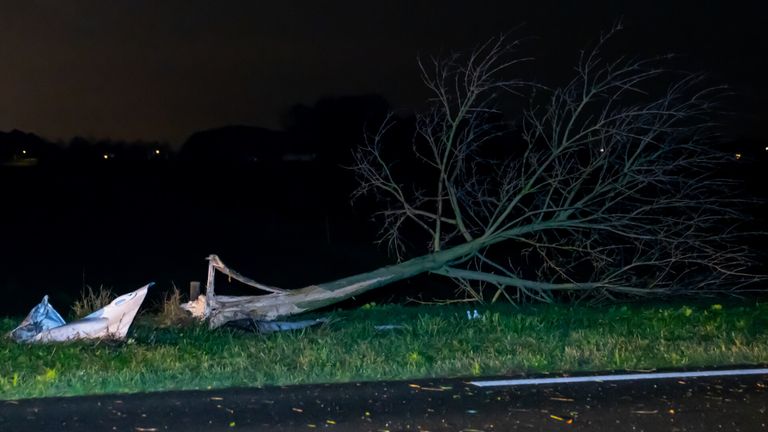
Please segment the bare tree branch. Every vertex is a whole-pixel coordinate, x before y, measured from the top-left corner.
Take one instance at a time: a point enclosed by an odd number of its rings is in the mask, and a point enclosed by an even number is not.
[[[509,43],[504,37],[492,39],[468,55],[419,62],[424,83],[433,93],[429,108],[415,116],[413,140],[407,144],[418,168],[403,162],[408,155],[391,135],[396,122],[392,116],[354,153],[354,167],[360,184],[352,199],[371,194],[382,203],[380,239],[397,259],[397,264],[350,277],[293,290],[283,290],[256,283],[229,270],[227,274],[271,292],[267,295],[243,297],[215,296],[212,276],[225,267],[210,265],[204,312],[213,327],[240,318],[268,320],[316,309],[415,275],[429,273],[452,278],[465,299],[551,302],[561,298],[595,301],[678,294],[749,291],[766,277],[754,274],[749,250],[740,244],[746,234],[740,230],[744,200],[733,194],[730,181],[716,177],[717,167],[729,159],[711,149],[719,88],[706,88],[700,75],[681,73],[666,67],[668,58],[606,59],[602,51],[619,25],[580,55],[573,78],[561,87],[534,86],[509,76],[526,59],[516,55],[517,42]],[[502,111],[504,97],[531,89],[530,104],[520,117],[519,130],[509,126],[507,114]],[[414,251],[412,245],[422,244],[426,250]]]
[[[415,224],[430,236],[430,253],[465,242],[478,243],[477,259],[461,268],[453,264],[432,272],[454,278],[467,291],[471,280],[520,289],[528,297],[546,301],[553,291],[588,291],[597,296],[667,294],[716,287],[724,291],[763,279],[750,273],[751,263],[747,249],[738,247],[742,200],[730,193],[730,182],[714,177],[714,169],[726,159],[709,147],[715,126],[713,116],[720,88],[702,87],[703,76],[678,72],[665,66],[670,57],[607,60],[601,53],[620,25],[601,37],[595,47],[581,53],[573,79],[551,91],[539,86],[529,108],[522,113],[521,142],[512,142],[513,132],[501,122],[499,89],[518,91],[527,87],[527,81],[506,78],[525,58],[515,57],[517,43],[508,44],[504,38],[494,38],[468,55],[418,62],[424,82],[434,95],[430,109],[416,115],[415,155],[433,175],[433,185],[422,186],[422,194],[405,195],[380,157],[386,129],[358,153],[359,194],[374,191],[393,197],[383,214],[387,234]],[[500,143],[510,149],[506,160],[489,157],[484,150]],[[491,257],[507,255],[506,261],[519,263],[517,271]]]

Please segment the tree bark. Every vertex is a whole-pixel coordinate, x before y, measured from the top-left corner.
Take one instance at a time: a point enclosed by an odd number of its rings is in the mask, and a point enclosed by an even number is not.
[[[292,290],[283,290],[260,296],[216,296],[210,276],[206,297],[207,318],[212,328],[218,327],[229,321],[241,319],[251,319],[259,321],[269,321],[321,308],[361,294],[367,291],[430,271],[435,271],[470,257],[482,248],[494,242],[492,239],[482,238],[434,253],[414,258],[395,265],[383,267],[373,271],[352,276],[329,282]],[[218,257],[212,256],[208,260],[218,260]]]

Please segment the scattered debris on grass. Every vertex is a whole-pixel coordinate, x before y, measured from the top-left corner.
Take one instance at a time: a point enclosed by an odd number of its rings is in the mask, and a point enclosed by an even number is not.
[[[24,343],[49,342],[59,342],[86,339],[124,339],[131,324],[146,295],[148,288],[154,284],[150,283],[139,289],[119,297],[104,307],[74,322],[67,324],[57,311],[49,304],[47,294],[43,299],[41,303],[35,306],[19,326],[10,332],[9,336],[16,341]]]

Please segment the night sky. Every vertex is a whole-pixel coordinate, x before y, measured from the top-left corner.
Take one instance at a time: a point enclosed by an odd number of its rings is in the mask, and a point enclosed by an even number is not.
[[[426,95],[418,80],[416,56],[464,50],[504,31],[525,39],[523,53],[537,58],[537,79],[554,79],[574,63],[579,49],[623,16],[625,31],[618,42],[627,53],[680,53],[686,68],[709,72],[714,83],[731,84],[739,95],[730,103],[737,114],[728,131],[737,136],[767,139],[768,61],[767,13],[758,1],[476,1],[380,1],[266,2],[260,1],[136,0],[119,2],[96,0],[40,1],[33,0],[5,1],[0,2],[0,130],[19,129],[53,139],[67,139],[75,135],[98,138],[165,140],[177,145],[194,131],[233,123],[278,128],[285,109],[297,103],[310,104],[324,96],[375,93],[385,96],[395,107],[407,109],[418,105]]]

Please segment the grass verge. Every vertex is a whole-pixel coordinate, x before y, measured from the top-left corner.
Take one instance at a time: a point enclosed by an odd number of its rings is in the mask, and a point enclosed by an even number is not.
[[[244,333],[228,329],[209,330],[199,324],[182,328],[157,328],[150,316],[136,321],[126,343],[77,343],[42,345],[19,345],[5,337],[0,342],[0,399],[87,394],[332,382],[510,374],[525,372],[596,371],[757,364],[768,363],[768,304],[756,303],[686,305],[678,304],[635,304],[597,308],[583,306],[539,305],[518,308],[508,305],[477,308],[481,318],[468,320],[465,305],[404,307],[394,305],[365,307],[357,310],[332,313],[333,322],[318,328],[264,335]],[[4,318],[0,323],[0,331],[7,333],[18,321]],[[403,324],[403,329],[380,331],[373,326],[383,324]]]

